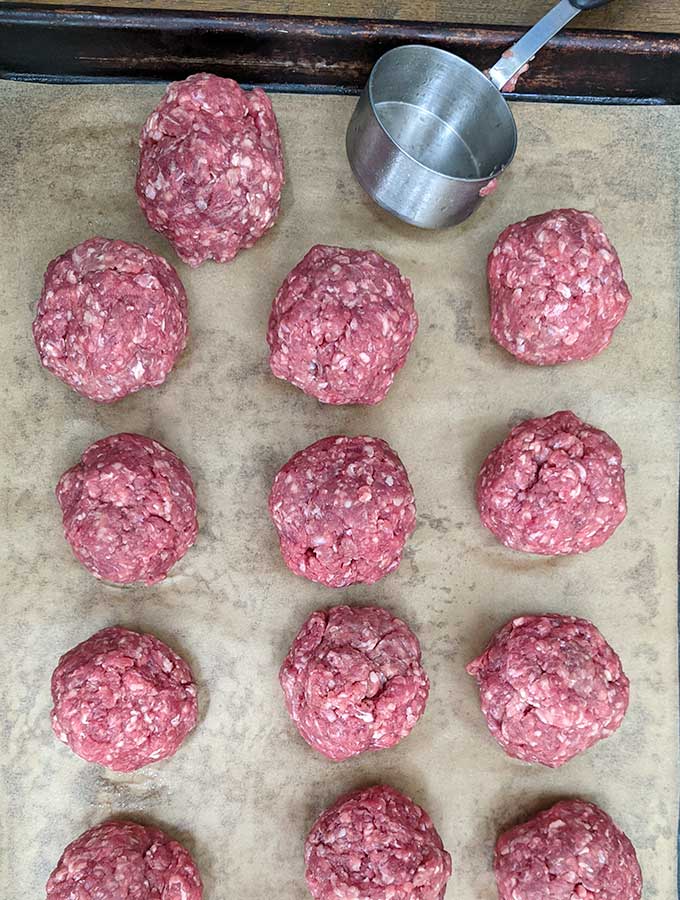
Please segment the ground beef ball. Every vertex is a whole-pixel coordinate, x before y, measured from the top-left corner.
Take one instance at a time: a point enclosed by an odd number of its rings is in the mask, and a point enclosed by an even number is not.
[[[196,688],[188,664],[156,637],[111,626],[100,631],[62,656],[52,676],[51,689],[53,704],[51,719],[55,735],[83,759],[100,764],[115,771],[129,772],[173,755],[197,722]]]
[[[561,411],[550,416],[526,421],[515,427],[504,441],[489,454],[480,471],[477,483],[477,504],[483,524],[504,544],[511,549],[543,555],[565,555],[585,552],[604,544],[626,516],[626,502],[621,449],[606,433],[583,422],[571,412]]]
[[[270,349],[270,366],[275,376],[286,380],[323,402],[333,404],[376,404],[385,397],[398,371],[404,364],[419,325],[410,283],[393,264],[374,252],[316,245],[287,276],[275,299],[270,317],[267,339]]]
[[[244,92],[234,80],[203,73],[169,85],[160,103],[147,120],[140,135],[140,154],[136,191],[141,208],[150,225],[170,240],[179,256],[191,266],[197,266],[209,258],[224,263],[234,258],[240,250],[251,247],[276,222],[284,178],[284,166],[277,122],[270,100],[261,89]]]
[[[444,896],[447,882],[451,874],[451,860],[428,814],[411,800],[389,786],[381,785],[351,793],[339,800],[319,817],[308,836],[305,847],[306,881],[314,900],[441,900]]]
[[[570,209],[558,209],[509,226],[500,235],[489,257],[487,270],[489,290],[492,337],[503,347],[523,362],[535,365],[548,365],[592,358],[608,346],[614,331],[626,312],[630,297],[618,256],[604,232],[603,224],[593,214]]]
[[[541,616],[527,616],[514,619],[498,632],[482,655],[467,666],[467,672],[478,680],[482,709],[491,733],[511,757],[556,768],[618,729],[628,708],[629,684],[617,655],[592,623],[574,617],[552,614]]]
[[[415,501],[405,468],[396,454],[385,441],[370,437],[331,436],[320,440],[294,455],[276,475],[269,499],[269,511],[278,532],[283,559],[292,571],[314,581],[333,587],[343,587],[356,583],[373,583],[398,567],[406,541],[415,528]]]
[[[197,534],[196,501],[192,479],[188,469],[172,451],[144,436],[123,433],[102,439],[85,450],[79,463],[62,475],[56,489],[57,498],[62,510],[65,536],[78,560],[96,577],[121,585],[141,581],[151,585],[161,580],[194,542]]]
[[[187,850],[158,829],[124,821],[111,821],[92,828],[73,841],[65,850],[57,866],[48,879],[46,890],[46,900],[134,900],[201,900],[203,892],[201,880],[196,864]]]
[[[42,364],[78,393],[96,401],[111,402],[146,387],[163,383],[185,346],[187,337],[187,297],[177,273],[167,261],[140,245],[94,236],[53,260],[48,266],[33,328],[34,339]]]
[[[642,893],[642,877],[635,851],[630,841],[605,812],[593,804],[578,800],[565,800],[502,835],[496,845],[494,867],[500,900],[640,900]]]
[[[304,739],[314,748],[332,760],[343,760],[363,752],[391,747],[407,736],[424,712],[429,690],[429,680],[422,666],[419,641],[405,623],[380,607],[339,607],[313,612],[300,630],[282,666],[279,676],[289,714]]]

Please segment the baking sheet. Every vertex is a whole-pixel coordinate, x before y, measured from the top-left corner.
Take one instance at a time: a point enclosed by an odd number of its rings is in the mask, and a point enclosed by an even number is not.
[[[390,220],[364,198],[349,172],[342,146],[353,98],[276,95],[289,176],[279,225],[231,265],[178,266],[190,297],[190,347],[166,385],[103,407],[79,398],[39,367],[29,330],[44,268],[53,256],[95,233],[142,242],[178,263],[168,244],[146,226],[132,194],[138,128],[163,91],[159,86],[47,86],[0,83],[0,277],[4,426],[0,431],[4,496],[2,649],[3,711],[2,883],[4,900],[38,897],[64,846],[85,829],[113,815],[158,824],[187,845],[200,863],[207,900],[304,900],[303,841],[316,815],[345,790],[385,780],[429,810],[454,860],[449,895],[460,900],[495,900],[490,854],[498,831],[562,796],[581,796],[601,804],[633,839],[643,867],[647,900],[674,895],[678,783],[676,572],[677,524],[678,165],[673,157],[680,140],[680,109],[513,105],[521,136],[519,153],[501,188],[467,224],[453,231],[425,234]],[[328,409],[268,374],[264,336],[271,299],[286,273],[315,241],[373,248],[393,259],[412,280],[422,324],[410,357],[386,401],[376,408]],[[621,655],[632,684],[631,710],[618,734],[554,773],[507,759],[486,731],[474,683],[463,667],[513,614],[542,611],[573,613],[594,620]],[[621,255],[634,300],[611,348],[595,361],[544,370],[522,366],[489,341],[484,272],[486,255],[502,226],[525,216],[568,204],[599,213]],[[425,717],[398,748],[335,765],[308,749],[287,719],[277,681],[278,666],[301,622],[313,608],[343,602],[383,603],[410,623],[419,636],[433,687]],[[334,591],[296,577],[283,566],[265,506],[272,477],[290,454],[324,435],[342,432],[385,437],[402,456],[415,489],[420,520],[400,570],[375,586]],[[484,456],[518,419],[568,408],[611,433],[624,449],[630,514],[606,546],[581,558],[545,560],[513,553],[500,546],[480,525],[473,504],[473,481]],[[63,538],[52,488],[89,442],[121,430],[139,431],[166,443],[188,463],[197,483],[201,530],[197,544],[162,585],[122,589],[99,584],[73,559]],[[50,735],[49,677],[60,653],[110,623],[152,631],[188,658],[200,685],[201,723],[175,757],[131,775],[114,775],[76,758]]]

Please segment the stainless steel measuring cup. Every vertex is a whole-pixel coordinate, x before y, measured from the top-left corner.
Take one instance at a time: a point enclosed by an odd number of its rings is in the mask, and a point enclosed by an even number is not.
[[[376,63],[350,121],[346,137],[347,158],[358,181],[376,204],[406,222],[426,229],[453,226],[468,218],[515,155],[517,140],[516,124],[501,90],[546,43],[582,10],[603,6],[610,0],[562,0],[499,59],[487,75],[454,54],[426,45],[404,45],[388,51]]]

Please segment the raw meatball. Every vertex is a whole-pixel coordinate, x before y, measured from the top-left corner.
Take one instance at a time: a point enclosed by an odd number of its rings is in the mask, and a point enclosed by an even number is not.
[[[285,379],[323,402],[333,404],[376,404],[385,397],[398,371],[404,364],[418,326],[410,283],[393,264],[374,252],[316,245],[287,276],[275,299],[269,321],[267,338],[270,349],[270,366],[275,376]]]
[[[79,394],[100,402],[115,401],[145,387],[162,384],[186,345],[187,335],[187,297],[176,271],[167,261],[140,245],[95,236],[78,245],[52,261],[48,266],[33,328],[33,335],[42,364]]]
[[[247,93],[233,80],[201,72],[169,85],[160,103],[147,120],[140,135],[140,154],[136,191],[141,208],[150,225],[170,240],[181,259],[191,266],[197,266],[209,258],[224,263],[234,258],[240,250],[251,247],[276,222],[284,178],[284,165],[277,121],[269,97],[259,88]]]
[[[85,450],[79,463],[62,475],[56,489],[57,498],[62,510],[65,536],[77,558],[95,577],[122,584],[140,581],[151,584],[161,581],[194,542],[197,534],[196,501],[192,478],[187,468],[175,454],[157,442],[140,435],[123,433],[102,439]]]
[[[333,760],[343,760],[363,752],[391,747],[407,736],[424,712],[429,690],[429,680],[420,663],[421,655],[418,639],[404,622],[379,607],[339,607],[313,612],[300,630],[281,668],[279,677],[288,711],[303,738],[314,748]]]
[[[523,362],[535,365],[548,365],[592,358],[608,346],[614,331],[626,312],[630,297],[618,256],[604,232],[603,224],[593,214],[570,209],[557,209],[509,226],[500,235],[489,257],[487,270],[489,289],[492,337],[503,347]]]
[[[51,718],[54,734],[80,757],[90,762],[95,762],[115,771],[129,772],[173,755],[197,722],[196,690],[189,665],[153,635],[141,634],[117,626],[103,629],[62,656],[52,676],[51,689],[53,704]]]
[[[642,893],[642,877],[635,851],[630,841],[605,812],[593,804],[578,800],[567,800],[559,802],[526,822],[511,829],[500,837],[496,845],[494,867],[500,900],[640,900]]]
[[[269,511],[279,535],[281,550],[286,565],[294,572],[314,581],[333,587],[343,587],[356,583],[374,583],[398,567],[406,541],[415,528],[415,501],[405,468],[396,454],[385,441],[370,437],[331,436],[320,440],[294,455],[276,475],[269,499]]]
[[[606,433],[583,422],[571,412],[561,411],[550,416],[526,421],[513,428],[506,440],[491,452],[482,466],[477,483],[477,504],[483,524],[504,544],[511,549],[543,555],[565,555],[585,552],[604,544],[626,516],[626,501],[621,449]]]
[[[596,627],[587,621],[573,617],[551,614],[516,618],[508,623],[496,634],[483,654],[467,666],[468,673],[476,678],[479,684],[482,709],[490,731],[509,756],[556,768],[618,729],[627,710],[629,697],[629,684],[617,655],[604,639]]]
[[[444,849],[440,837],[427,813],[406,796],[388,786],[381,785],[356,791],[339,800],[321,815],[312,828],[305,845],[306,881],[314,900],[441,900],[444,896],[447,882],[451,874],[451,857]]]
[[[48,879],[46,890],[47,900],[135,900],[201,900],[203,892],[201,880],[196,864],[187,850],[158,829],[124,821],[111,821],[92,828],[73,841],[65,850],[57,866]]]

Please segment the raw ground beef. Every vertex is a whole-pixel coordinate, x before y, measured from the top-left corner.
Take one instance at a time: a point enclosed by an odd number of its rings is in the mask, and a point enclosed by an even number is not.
[[[548,417],[528,420],[513,428],[506,440],[491,452],[482,466],[477,483],[477,504],[483,524],[504,544],[511,549],[543,555],[562,555],[586,552],[603,544],[626,517],[624,473],[620,448],[606,433],[583,422],[571,412],[561,410]]]
[[[94,827],[73,841],[65,850],[57,866],[48,879],[46,890],[47,900],[201,900],[203,892],[201,880],[196,864],[187,850],[158,829],[124,821],[112,821]]]
[[[467,666],[468,673],[476,678],[479,685],[482,710],[492,734],[510,757],[557,768],[600,740],[613,734],[621,724],[628,706],[629,684],[617,655],[592,623],[574,617],[551,614],[516,618],[504,626],[494,637],[482,655]]]
[[[333,404],[376,404],[385,397],[398,371],[404,364],[419,325],[410,284],[393,263],[374,252],[318,245],[311,249],[286,278],[274,301],[270,317],[267,338],[270,349],[270,365],[274,375],[286,380],[323,402]]]
[[[142,582],[153,584],[161,580],[194,542],[197,534],[196,501],[192,479],[188,469],[172,451],[144,436],[124,433],[103,438],[85,450],[79,463],[62,475],[56,489],[57,498],[62,510],[65,536],[77,558],[95,577],[119,584]]]
[[[407,736],[424,712],[429,690],[429,680],[420,663],[421,655],[418,639],[404,622],[379,607],[339,607],[314,612],[301,628],[281,668],[279,676],[289,714],[304,739],[315,749],[334,760],[343,760],[363,752],[391,747]]]
[[[496,845],[494,867],[500,900],[640,900],[642,893],[642,877],[635,851],[630,841],[605,812],[593,804],[578,800],[565,800],[502,835]]]
[[[33,328],[33,335],[42,364],[78,393],[96,401],[111,402],[146,387],[162,384],[185,346],[187,338],[187,298],[182,284],[175,270],[167,261],[140,245],[95,236],[78,245],[52,261],[48,266]]]
[[[173,755],[197,722],[196,689],[191,671],[186,662],[156,637],[110,626],[98,632],[62,656],[52,676],[51,689],[53,704],[51,718],[54,734],[80,757],[90,762],[95,762],[115,771],[129,772]]]
[[[396,454],[385,441],[370,437],[331,436],[320,440],[294,455],[276,475],[269,499],[269,511],[278,533],[282,555],[287,566],[294,572],[314,581],[333,587],[343,587],[356,583],[374,583],[398,567],[406,541],[415,528],[415,501],[405,468]]]
[[[502,86],[500,90],[504,93],[511,93],[516,91],[518,82],[524,73],[525,74],[528,70],[530,65],[526,64]],[[506,52],[503,56],[507,55],[507,50]]]
[[[202,72],[169,85],[160,103],[147,120],[140,135],[140,155],[136,189],[140,206],[150,225],[171,241],[181,259],[193,267],[209,259],[225,262],[234,258],[240,250],[251,247],[276,222],[284,178],[284,166],[278,126],[270,100],[261,89],[244,92],[235,81]]]
[[[606,348],[626,311],[630,298],[618,256],[606,235],[602,224],[593,214],[572,209],[557,209],[509,226],[500,235],[489,257],[487,269],[489,290],[492,338],[523,362],[535,365],[547,365],[591,358]]]
[[[306,881],[314,900],[441,900],[444,896],[447,882],[451,874],[451,857],[444,849],[440,837],[427,813],[406,796],[388,786],[380,785],[352,793],[340,799],[320,816],[312,828],[305,845]]]

